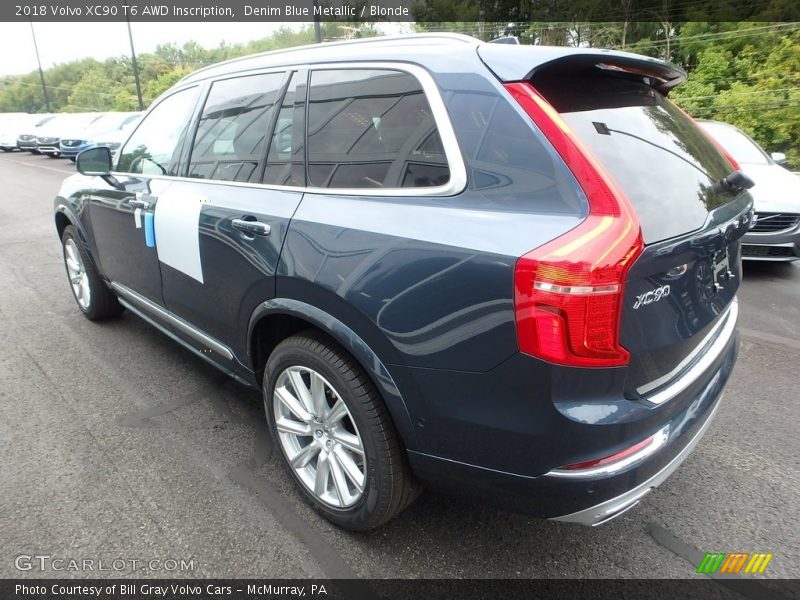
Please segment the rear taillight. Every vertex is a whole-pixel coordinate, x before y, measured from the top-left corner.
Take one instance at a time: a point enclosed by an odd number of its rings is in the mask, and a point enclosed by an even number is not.
[[[528,83],[509,83],[504,86],[549,140],[576,178],[588,199],[589,215],[580,225],[565,234],[519,258],[515,268],[515,311],[518,343],[521,351],[558,364],[585,367],[603,367],[627,365],[630,353],[620,344],[619,333],[625,280],[628,270],[644,247],[639,224],[629,200],[599,163],[575,136],[554,108]]]

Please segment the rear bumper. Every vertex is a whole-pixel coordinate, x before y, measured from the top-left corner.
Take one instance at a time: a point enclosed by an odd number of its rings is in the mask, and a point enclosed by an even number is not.
[[[565,515],[552,518],[552,520],[577,523],[588,526],[596,526],[607,522],[623,514],[636,505],[642,498],[661,484],[678,468],[691,453],[710,425],[719,407],[718,401],[702,424],[684,448],[665,466],[659,471],[648,479],[624,493],[589,508]]]
[[[723,327],[720,334],[697,360],[676,376],[677,387],[671,382],[658,390],[669,389],[674,395],[660,403],[620,398],[620,391],[610,394],[610,387],[621,390],[625,375],[621,370],[618,381],[608,381],[611,374],[597,370],[572,371],[566,380],[587,398],[572,408],[559,407],[550,397],[553,382],[547,382],[546,371],[534,372],[535,363],[520,356],[496,374],[489,373],[460,382],[464,374],[433,378],[435,370],[428,370],[421,389],[437,393],[440,407],[452,399],[456,412],[450,414],[447,423],[437,424],[429,414],[424,430],[435,424],[441,435],[444,424],[452,431],[438,455],[423,448],[407,452],[413,471],[430,486],[474,500],[542,518],[597,525],[624,513],[665,480],[680,466],[707,430],[735,364],[739,345],[738,332]],[[559,467],[615,454],[666,430],[666,439],[655,452],[628,464],[616,464],[602,472],[592,468],[567,474]],[[477,394],[482,413],[475,412],[466,399]],[[522,389],[518,405],[514,387]],[[444,458],[445,452],[461,454]],[[537,389],[547,395],[533,396]]]

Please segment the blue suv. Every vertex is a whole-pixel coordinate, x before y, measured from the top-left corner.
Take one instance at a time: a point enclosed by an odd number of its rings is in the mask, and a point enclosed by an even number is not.
[[[84,150],[97,145],[104,145],[114,150],[114,145],[119,146],[117,139],[127,127],[139,117],[141,113],[110,112],[103,115],[88,127],[79,133],[80,135],[60,139],[60,156],[75,160],[76,155]]]
[[[409,505],[424,484],[546,518],[596,525],[626,512],[678,468],[709,426],[735,362],[738,347],[736,292],[741,279],[740,241],[752,219],[751,183],[666,95],[686,77],[684,71],[666,62],[623,52],[494,44],[456,35],[418,35],[303,47],[228,61],[190,74],[155,102],[113,158],[107,148],[85,150],[55,200],[55,220],[72,291],[81,311],[92,321],[112,317],[127,309],[245,386],[262,390],[269,429],[301,494],[327,519],[351,531],[378,527]]]

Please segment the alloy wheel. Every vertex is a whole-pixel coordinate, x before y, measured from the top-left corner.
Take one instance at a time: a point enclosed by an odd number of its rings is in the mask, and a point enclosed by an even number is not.
[[[347,508],[356,504],[363,495],[366,485],[366,465],[364,444],[350,412],[340,395],[321,374],[306,366],[291,366],[282,371],[276,381],[273,396],[273,409],[279,441],[291,468],[309,492],[322,502],[334,508]]]
[[[80,253],[74,238],[69,238],[64,246],[64,257],[69,279],[77,302],[82,309],[88,309],[91,301],[91,293],[88,275]]]

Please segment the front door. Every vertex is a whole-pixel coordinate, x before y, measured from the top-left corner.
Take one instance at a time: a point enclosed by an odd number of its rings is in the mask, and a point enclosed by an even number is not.
[[[180,149],[196,105],[199,88],[191,87],[177,92],[164,99],[150,111],[121,150],[115,176],[118,185],[112,186],[104,182],[89,194],[89,221],[102,273],[116,286],[123,286],[157,304],[162,305],[159,259],[154,236],[154,216],[158,200],[170,187],[171,181],[162,177],[176,174],[180,160]]]

